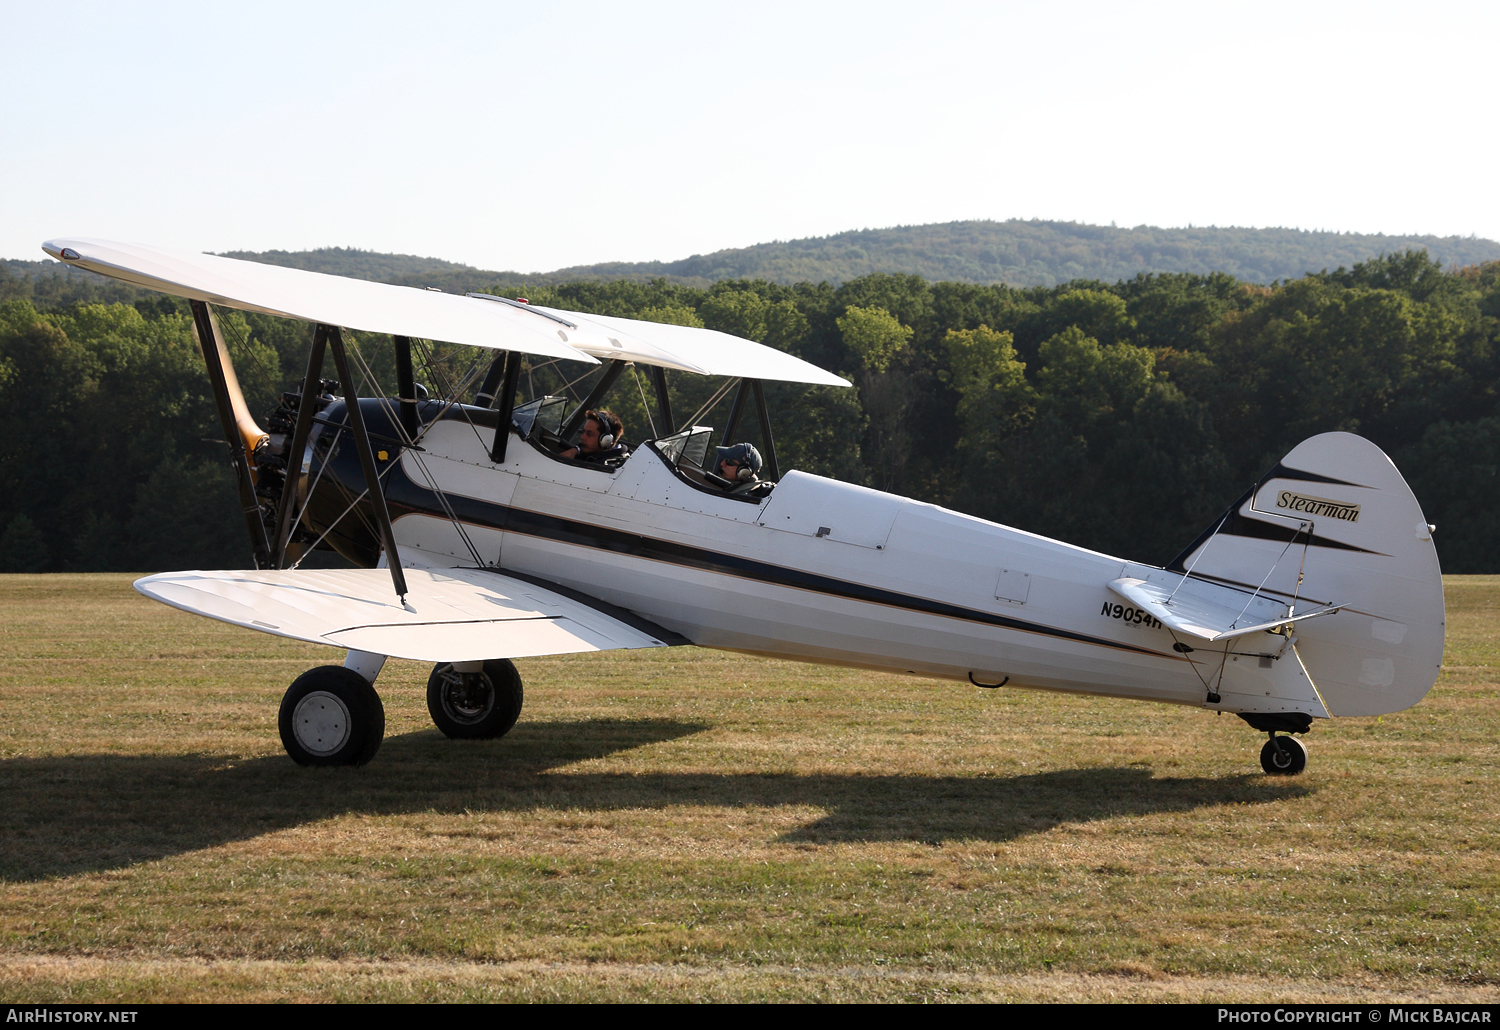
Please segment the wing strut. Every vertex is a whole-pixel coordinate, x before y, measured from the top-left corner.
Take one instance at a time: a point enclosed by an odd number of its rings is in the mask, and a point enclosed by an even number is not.
[[[190,304],[202,353],[204,357],[225,439],[229,446],[242,510],[250,536],[256,568],[263,569],[273,567],[265,526],[246,449],[246,432],[242,431],[240,420],[242,413],[248,420],[248,412],[235,410],[244,408],[244,401],[216,320],[209,305],[205,301],[193,300]]]
[[[512,418],[522,359],[520,352],[509,352],[505,362],[504,379],[495,402],[499,417],[497,423],[490,456],[492,462],[498,465],[504,462],[512,424]]]
[[[774,481],[780,479],[779,469],[772,432],[771,424],[765,399],[762,380],[753,380],[751,384],[762,436],[765,466],[769,471],[768,478]]]
[[[501,351],[496,353],[488,368],[484,379],[475,396],[474,404],[483,408],[493,408],[500,385],[506,362],[509,352]]]
[[[318,331],[324,333],[333,355],[345,400],[347,414],[365,479],[371,496],[372,506],[396,593],[404,601],[408,591],[395,541],[385,495],[376,469],[375,460],[358,401],[358,392],[346,358],[340,329],[336,326],[319,325]]]
[[[400,421],[408,442],[415,442],[419,430],[418,405],[413,367],[411,338],[407,336],[393,336],[394,343],[397,377],[397,385]]]
[[[725,446],[733,445],[734,441],[733,437],[743,414],[745,401],[750,391],[750,385],[748,380],[742,378],[739,382],[730,410],[722,441]]]
[[[626,367],[627,362],[622,360],[614,360],[608,366],[599,380],[584,400],[569,418],[559,435],[564,440],[571,440],[573,434],[579,430],[583,424],[587,411],[595,409]]]
[[[775,481],[780,479],[779,467],[762,380],[741,379],[732,402],[722,441],[724,447],[736,444],[735,435],[743,415],[747,400],[753,400],[761,433],[763,454],[768,479]]]
[[[286,452],[285,477],[276,525],[276,537],[272,551],[270,567],[277,570],[284,566],[288,539],[293,519],[293,512],[299,490],[303,456],[306,449],[315,412],[328,332],[326,325],[316,325],[305,376],[302,382],[298,405],[298,413],[291,443]]]
[[[661,436],[670,436],[676,432],[666,380],[665,369],[660,366],[651,366],[651,372],[659,408],[662,417],[663,427],[661,431]]]

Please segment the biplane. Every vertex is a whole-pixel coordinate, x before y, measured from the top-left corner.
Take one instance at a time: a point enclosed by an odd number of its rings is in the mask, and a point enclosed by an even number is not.
[[[344,662],[311,669],[290,684],[278,713],[287,754],[303,765],[364,764],[377,752],[385,726],[376,680],[388,656],[433,663],[426,698],[435,725],[450,738],[502,737],[519,718],[524,692],[512,658],[685,644],[954,681],[1161,702],[1235,714],[1267,738],[1260,759],[1267,774],[1297,774],[1308,761],[1302,735],[1319,719],[1392,713],[1418,703],[1436,680],[1444,643],[1444,598],[1431,527],[1402,476],[1375,444],[1343,432],[1316,436],[1295,447],[1164,568],[1116,558],[899,496],[778,467],[763,383],[849,384],[790,354],[715,331],[553,309],[515,299],[398,287],[231,259],[88,239],[57,239],[43,249],[65,263],[189,300],[227,443],[256,568],[247,571],[170,571],[136,581],[140,593],[177,608],[258,631],[343,649]],[[262,428],[247,410],[215,312],[216,306],[284,316],[314,325],[306,375]],[[586,417],[631,366],[654,384],[656,433],[615,464],[568,457]],[[467,345],[495,352],[482,380],[446,397],[429,396],[413,373],[413,340]],[[736,391],[724,429],[674,420],[665,370],[726,378],[719,400]],[[521,363],[545,358],[604,365],[586,397],[518,396]],[[730,444],[751,409],[764,443],[767,480],[748,492],[715,474],[714,441]],[[395,395],[360,396],[344,331],[389,334],[395,346]],[[339,551],[355,569],[302,569],[303,558],[319,547]],[[329,356],[338,381],[322,378]]]

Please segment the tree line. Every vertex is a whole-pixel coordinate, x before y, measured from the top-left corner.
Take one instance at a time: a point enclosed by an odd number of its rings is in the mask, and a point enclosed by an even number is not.
[[[562,308],[715,328],[783,349],[849,378],[853,390],[775,384],[767,389],[781,466],[855,481],[1135,560],[1165,563],[1297,442],[1320,431],[1343,430],[1365,435],[1390,453],[1423,504],[1447,572],[1500,572],[1500,261],[1446,270],[1421,251],[1409,251],[1261,287],[1222,273],[1154,275],[1022,289],[874,273],[840,285],[736,279],[698,288],[661,279],[496,287],[495,291]],[[40,571],[245,567],[249,557],[214,407],[184,301],[138,292],[115,299],[16,297],[0,305],[0,571]],[[253,411],[268,411],[301,378],[311,327],[288,320],[223,311],[226,338]],[[476,381],[488,354],[434,345],[423,349],[425,381],[435,390]],[[660,431],[650,383],[627,374],[612,397],[633,444]],[[537,361],[526,368],[522,393],[584,393],[597,370]],[[669,372],[678,421],[685,421],[726,383]],[[355,334],[372,374],[388,387],[394,380],[387,338]],[[700,416],[701,424],[724,424],[728,395]]]
[[[847,282],[879,271],[918,274],[929,280],[1050,286],[1084,278],[1114,281],[1143,273],[1228,273],[1246,281],[1264,284],[1300,276],[1310,270],[1352,265],[1379,254],[1408,249],[1424,249],[1445,266],[1462,266],[1500,258],[1500,242],[1470,237],[1397,236],[1300,230],[1287,228],[1107,226],[1068,222],[1014,219],[1005,221],[969,221],[851,231],[823,237],[764,243],[666,262],[612,263],[560,269],[542,281],[662,277],[699,286],[723,279],[760,278],[786,284],[802,281]]]

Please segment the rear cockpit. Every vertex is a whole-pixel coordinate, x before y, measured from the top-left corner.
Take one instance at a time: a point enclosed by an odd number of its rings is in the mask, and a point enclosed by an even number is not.
[[[755,478],[744,482],[736,482],[713,471],[716,464],[709,453],[713,426],[694,426],[675,434],[647,443],[674,472],[679,479],[698,489],[753,504],[760,504],[776,486],[774,481]]]

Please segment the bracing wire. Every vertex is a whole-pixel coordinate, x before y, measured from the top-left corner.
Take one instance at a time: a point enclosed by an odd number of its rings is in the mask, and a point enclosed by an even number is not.
[[[422,473],[432,491],[478,567],[485,564],[480,554],[432,472],[421,452],[414,450],[407,451]],[[357,361],[363,370],[370,377],[382,409],[394,424],[399,425],[399,420],[393,407],[363,356],[356,350]],[[480,361],[477,357],[459,383],[459,391],[466,389],[477,371]],[[477,428],[464,410],[465,420],[481,442]],[[444,413],[457,402],[451,398],[445,398]],[[418,435],[425,436],[425,430]]]
[[[694,425],[726,396],[730,389],[743,380],[738,378],[732,378],[727,380],[710,398],[688,421],[687,425]]]
[[[588,377],[595,370],[589,367],[584,373],[573,379],[564,383],[562,389],[568,394],[570,399],[576,402],[582,399],[573,395],[573,387]]]
[[[1231,629],[1237,625],[1239,620],[1245,613],[1257,597],[1283,558],[1293,545],[1299,535],[1310,528],[1310,522],[1300,522],[1299,526],[1276,561],[1271,566],[1242,610],[1231,625]],[[1304,562],[1305,560],[1305,548],[1304,550]]]
[[[300,524],[306,507],[305,502],[297,511],[287,535],[287,539],[291,540]],[[307,496],[311,498],[329,463],[325,460],[319,469],[308,489]],[[335,432],[332,440],[328,449],[330,454],[337,445],[344,429],[340,426]],[[290,482],[282,489],[295,488]],[[297,475],[300,479],[300,459]]]
[[[552,358],[536,364],[528,363],[527,375],[533,397],[536,393],[535,374],[553,367],[558,366],[554,371],[563,382],[558,389],[572,401],[576,403],[582,399],[574,393],[573,387],[585,379],[595,371],[595,366],[586,366],[582,374],[571,380],[565,380],[559,363],[566,359]]]
[[[1305,568],[1305,563],[1312,535],[1310,530],[1304,542],[1297,579],[1288,611],[1289,616],[1295,614],[1295,608],[1300,596],[1300,589],[1304,582]]]
[[[1193,570],[1206,552],[1209,545],[1223,527],[1234,510],[1234,508],[1227,510],[1208,538],[1204,542],[1172,592],[1163,604],[1169,605],[1177,592],[1191,575]]]
[[[340,524],[371,491],[367,485],[329,525],[304,552],[302,556],[290,567],[292,571],[299,568],[303,560],[316,549],[329,533]],[[393,462],[384,472],[377,474],[377,480],[384,478],[396,466]]]
[[[355,362],[372,393],[372,398],[377,401],[381,409],[401,437],[406,443],[413,444],[417,441],[406,439],[404,427],[395,408],[359,349],[355,348],[352,352]]]
[[[654,419],[651,413],[651,405],[647,402],[636,366],[632,363],[631,368],[632,374],[635,380],[642,402],[645,411],[651,428],[651,434],[653,439],[657,438],[658,434],[654,423]]]
[[[429,424],[435,424],[452,408],[459,405],[458,396],[469,387],[478,376],[480,362],[477,358],[471,365],[458,384],[458,389],[451,393],[444,393],[439,410]],[[421,342],[422,364],[423,369],[435,375],[434,363],[431,358],[431,351],[426,341],[413,340],[414,346]],[[465,420],[475,434],[477,440],[482,444],[483,438],[465,411],[461,410],[465,415]]]

